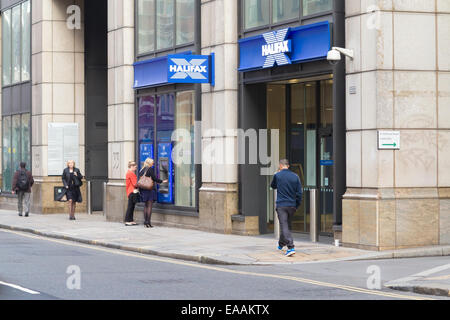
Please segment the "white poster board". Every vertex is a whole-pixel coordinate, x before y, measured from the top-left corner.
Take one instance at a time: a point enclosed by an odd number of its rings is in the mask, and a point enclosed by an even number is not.
[[[48,176],[54,176],[61,175],[64,169],[68,160],[74,160],[77,165],[79,165],[79,127],[77,123],[48,123]]]
[[[400,131],[378,131],[378,149],[381,150],[400,150]]]

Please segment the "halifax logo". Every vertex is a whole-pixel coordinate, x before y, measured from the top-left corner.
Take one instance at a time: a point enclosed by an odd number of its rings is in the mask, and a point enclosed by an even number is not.
[[[262,56],[266,58],[263,68],[267,68],[274,67],[275,63],[279,66],[291,64],[292,63],[290,59],[287,55],[287,53],[291,52],[291,40],[286,39],[289,32],[289,27],[278,31],[270,32],[263,34],[263,37],[266,43],[266,44],[262,46]]]
[[[168,55],[168,81],[174,83],[208,83],[210,78],[209,61],[209,56],[179,55]]]

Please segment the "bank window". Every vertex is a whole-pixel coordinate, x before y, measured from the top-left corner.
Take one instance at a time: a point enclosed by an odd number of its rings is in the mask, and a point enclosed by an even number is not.
[[[303,0],[303,16],[305,16],[317,14],[322,12],[331,11],[333,5],[332,0]]]
[[[196,0],[137,0],[138,16],[138,54],[143,54],[150,53],[156,50],[172,49],[177,46],[181,46],[190,44],[194,42],[195,32],[195,14]]]
[[[176,10],[177,13],[176,18],[176,44],[179,45],[194,42],[195,31],[195,26],[193,23],[195,20],[195,0],[178,0]]]
[[[30,80],[30,72],[31,50],[30,46],[31,40],[31,32],[30,7],[30,3],[31,2],[27,1],[22,4],[22,13],[21,26],[22,30],[21,61],[21,81],[26,81]]]
[[[139,53],[148,52],[154,51],[155,47],[155,34],[154,29],[155,23],[154,0],[138,0],[138,22],[139,20],[138,29],[138,33]]]
[[[3,86],[11,85],[11,57],[12,59],[11,52],[11,10],[6,10],[2,15],[2,48],[3,62],[2,60],[3,74]]]
[[[30,17],[30,1],[25,1],[2,13],[2,62],[3,70],[2,74],[3,86],[6,86],[30,80],[30,65],[31,55],[30,26],[31,22]]]
[[[245,29],[250,29],[270,24],[270,0],[244,0],[244,15],[245,15],[244,19]]]
[[[293,19],[299,17],[300,7],[300,0],[273,0],[273,23],[276,23]]]
[[[194,156],[195,95],[195,91],[184,91],[180,92],[139,97],[138,106],[139,111],[138,119],[139,160],[140,168],[148,157],[155,160],[156,173],[161,180],[169,181],[158,186],[158,202],[162,204],[170,204],[180,207],[196,207],[196,176]]]
[[[3,192],[10,192],[12,189],[12,179],[15,172],[19,168],[20,162],[26,162],[28,170],[31,168],[30,159],[31,146],[30,145],[30,113],[25,114],[19,114],[11,116],[7,116],[3,117],[2,122],[3,127],[2,130],[3,137],[2,160],[3,166],[2,175],[3,179],[2,184],[2,188]]]
[[[173,46],[174,22],[174,0],[157,0],[156,5],[157,3],[157,17],[156,21],[157,29],[156,28],[157,34],[156,40],[157,44],[157,49],[162,49],[169,48]]]
[[[267,26],[271,24],[276,24],[293,20],[299,20],[301,15],[302,17],[327,12],[332,10],[332,0],[243,0],[243,6],[244,30]]]

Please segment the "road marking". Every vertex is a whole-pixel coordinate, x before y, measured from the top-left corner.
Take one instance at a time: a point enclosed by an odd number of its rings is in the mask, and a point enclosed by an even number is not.
[[[406,282],[413,281],[418,279],[419,278],[424,278],[436,273],[444,271],[448,269],[450,269],[450,264],[448,264],[441,266],[437,267],[427,270],[421,272],[410,276],[395,280],[389,283]]]
[[[104,248],[92,245],[88,245],[64,240],[53,239],[40,236],[25,234],[25,233],[2,229],[0,231],[34,239],[43,240],[60,244],[73,246],[120,255],[165,263],[178,265],[200,269],[210,270],[219,272],[259,277],[288,280],[308,284],[354,292],[399,299],[418,300],[436,300],[431,298],[406,295],[385,292],[344,285],[335,284],[298,277],[269,274],[241,271],[212,266],[198,264],[174,260],[170,260],[167,258],[161,258],[140,254],[136,254],[115,249]]]
[[[7,286],[15,289],[18,290],[25,292],[29,294],[35,295],[39,295],[40,293],[23,287],[16,285],[8,283],[7,283],[0,281],[0,285]]]
[[[450,279],[450,275],[445,275],[447,276],[442,276],[434,277],[426,278],[423,280],[445,280]]]

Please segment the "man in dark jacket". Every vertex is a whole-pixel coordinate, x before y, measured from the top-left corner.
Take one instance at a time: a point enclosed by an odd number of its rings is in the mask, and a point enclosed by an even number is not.
[[[272,188],[277,190],[276,210],[278,215],[280,226],[280,236],[278,250],[282,250],[284,246],[288,247],[286,254],[286,256],[291,256],[295,254],[295,248],[293,239],[290,228],[292,219],[302,200],[302,186],[298,175],[289,170],[289,164],[288,160],[284,159],[280,161],[279,170],[275,175],[271,184]]]
[[[30,205],[31,189],[34,183],[34,180],[31,172],[26,170],[26,163],[22,162],[20,164],[20,169],[16,171],[13,178],[12,187],[12,192],[13,194],[17,193],[18,197],[18,206],[19,216],[22,216],[23,211],[25,211],[25,217],[29,217]]]

